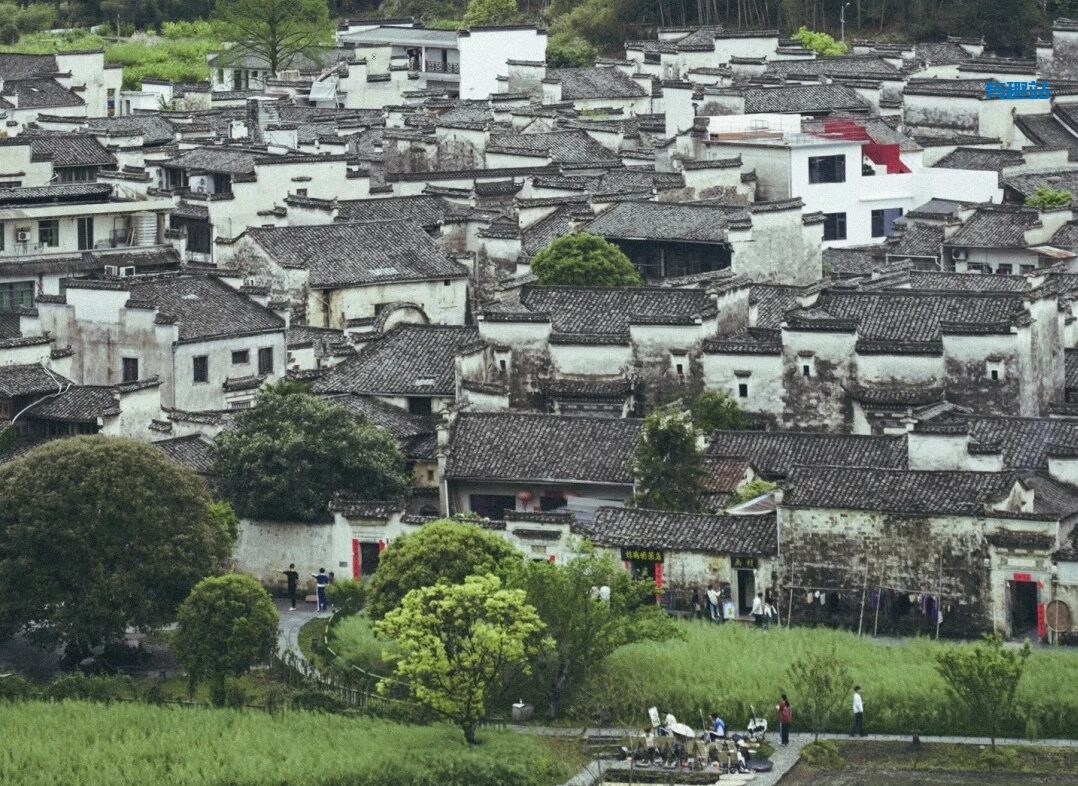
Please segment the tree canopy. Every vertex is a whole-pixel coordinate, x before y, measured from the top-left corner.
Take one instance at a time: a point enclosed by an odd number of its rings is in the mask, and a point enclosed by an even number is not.
[[[241,515],[280,520],[314,521],[326,519],[328,502],[338,491],[362,499],[395,499],[406,490],[408,481],[402,451],[388,432],[362,420],[342,408],[310,394],[290,388],[270,389],[260,395],[253,407],[238,416],[235,428],[220,434],[214,448],[215,469],[221,494],[231,501]]]
[[[427,523],[419,531],[393,540],[381,556],[378,569],[371,578],[366,610],[372,619],[379,619],[395,608],[410,591],[439,583],[458,584],[471,575],[492,574],[504,579],[520,564],[521,556],[505,538],[481,528],[476,524],[444,519]]]
[[[703,476],[703,454],[697,442],[697,433],[690,416],[671,407],[654,411],[646,418],[636,450],[634,467],[636,488],[633,502],[636,506],[649,509],[694,512],[702,510]]]
[[[548,642],[542,638],[544,626],[535,609],[527,603],[523,589],[505,589],[497,576],[469,576],[460,584],[439,584],[412,590],[404,598],[401,606],[389,612],[375,627],[377,635],[394,640],[395,650],[386,655],[396,666],[394,678],[380,681],[378,690],[389,691],[397,680],[404,683],[415,700],[459,726],[469,743],[475,743],[478,724],[486,715],[489,702],[514,674],[529,672],[529,663]]]
[[[832,715],[838,710],[845,698],[852,700],[853,683],[845,662],[832,646],[831,651],[819,652],[801,656],[791,664],[788,672],[794,704],[799,707],[799,713],[806,721],[809,731],[818,739]]]
[[[518,17],[518,10],[516,0],[469,0],[463,22],[468,27],[506,24],[513,22]]]
[[[641,277],[626,255],[614,244],[598,236],[587,233],[576,233],[560,237],[543,249],[532,259],[531,269],[541,284],[603,286],[636,286],[643,283]]]
[[[313,54],[319,45],[329,43],[331,30],[327,0],[217,0],[213,13],[214,18],[224,26],[227,37],[236,43],[224,56],[225,62],[247,56],[253,56],[263,61],[272,75],[288,67],[298,54]]]
[[[969,710],[970,717],[979,719],[990,738],[993,748],[1003,722],[1013,710],[1015,695],[1031,650],[1028,640],[1021,649],[1007,649],[1000,635],[990,635],[974,646],[950,646],[936,655],[936,666],[952,696]]]
[[[652,581],[635,579],[610,555],[600,555],[589,549],[564,564],[552,564],[545,561],[522,562],[519,575],[514,582],[526,590],[528,602],[535,607],[553,642],[552,646],[542,652],[535,669],[535,683],[539,694],[546,703],[549,718],[555,718],[571,692],[588,678],[607,656],[623,645],[639,641],[662,641],[678,636],[678,628],[671,618],[654,603],[655,586]],[[610,587],[609,603],[597,598],[595,589],[603,586]]]
[[[148,444],[115,437],[85,436],[53,441],[0,468],[0,631],[10,633],[21,628],[31,640],[47,647],[65,643],[72,652],[86,652],[90,646],[120,639],[127,627],[150,628],[171,622],[177,608],[199,580],[218,571],[230,554],[236,533],[230,510],[212,505],[203,479]]]
[[[830,56],[847,54],[848,48],[844,43],[836,41],[830,34],[811,30],[802,25],[790,38],[797,41],[805,48],[813,51],[820,55]]]
[[[744,414],[737,402],[726,390],[709,389],[702,392],[698,397],[692,408],[692,414],[695,425],[705,434],[720,430],[737,430],[744,429],[746,425]]]
[[[268,660],[276,645],[279,625],[279,612],[266,590],[253,577],[237,574],[206,578],[197,584],[179,608],[173,642],[175,655],[187,672],[191,688],[204,681],[210,684],[215,703],[221,703],[226,678],[243,676],[251,667]]]

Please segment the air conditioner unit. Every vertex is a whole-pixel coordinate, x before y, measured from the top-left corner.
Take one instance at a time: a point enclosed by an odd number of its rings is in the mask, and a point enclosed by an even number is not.
[[[959,261],[963,261],[967,259],[967,249],[963,248],[953,248],[951,254],[953,260]]]
[[[133,266],[125,266],[119,268],[119,277],[133,277],[136,272],[136,268]]]
[[[104,272],[106,276],[114,277],[118,277],[120,274],[118,266],[114,265],[104,265]]]
[[[30,232],[26,230],[20,230],[16,232],[16,241],[22,243],[28,242],[30,239]]]

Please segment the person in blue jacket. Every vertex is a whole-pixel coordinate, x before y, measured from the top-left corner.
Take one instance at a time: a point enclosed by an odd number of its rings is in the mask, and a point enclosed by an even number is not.
[[[312,574],[315,579],[316,585],[317,611],[322,612],[328,610],[328,603],[326,593],[326,588],[330,582],[329,576],[327,574],[325,568],[320,568],[318,574]]]

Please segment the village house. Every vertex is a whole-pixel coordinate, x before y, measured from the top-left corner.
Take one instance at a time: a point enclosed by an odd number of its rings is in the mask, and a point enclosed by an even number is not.
[[[122,82],[122,68],[118,65],[105,65],[104,50],[87,50],[48,54],[0,53],[0,115],[9,134],[16,134],[43,114],[88,118],[111,116],[117,112],[117,98]]]

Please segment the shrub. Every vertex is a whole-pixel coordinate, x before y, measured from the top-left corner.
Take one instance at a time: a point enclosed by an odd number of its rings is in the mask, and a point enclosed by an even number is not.
[[[44,697],[54,701],[71,700],[75,699],[108,703],[120,699],[131,699],[136,698],[133,682],[127,677],[74,674],[59,678],[46,686],[42,693]]]
[[[1041,210],[1049,210],[1061,208],[1070,205],[1073,199],[1071,192],[1063,189],[1055,189],[1045,186],[1037,186],[1035,192],[1024,200],[1026,205],[1036,207]]]
[[[597,56],[597,50],[584,38],[577,36],[567,36],[563,35],[551,37],[546,50],[546,60],[548,68],[564,68],[592,66]]]
[[[801,761],[811,767],[818,769],[839,769],[843,767],[845,762],[839,751],[837,744],[831,740],[817,740],[804,746],[801,751]]]
[[[340,615],[349,616],[357,614],[364,606],[368,593],[367,585],[359,581],[351,580],[340,580],[328,586],[326,592],[329,601]]]
[[[28,680],[20,675],[14,674],[0,675],[0,701],[15,701],[28,699],[32,697],[36,692],[33,684]]]

